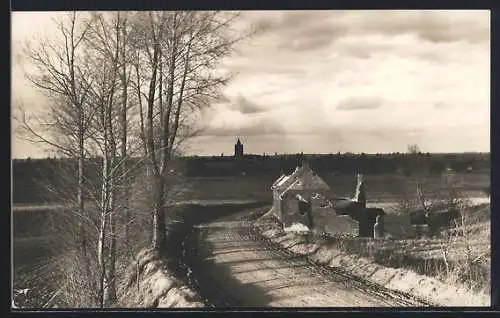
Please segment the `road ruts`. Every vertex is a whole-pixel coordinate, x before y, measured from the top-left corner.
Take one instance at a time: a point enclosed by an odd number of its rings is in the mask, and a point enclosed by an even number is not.
[[[431,304],[407,294],[395,292],[355,277],[339,269],[325,267],[317,264],[302,256],[298,256],[279,247],[266,239],[253,229],[252,222],[246,221],[244,216],[238,215],[200,226],[193,231],[186,244],[186,259],[192,270],[192,278],[196,283],[201,294],[215,307],[409,307],[423,307]]]
[[[263,244],[268,246],[269,250],[284,258],[300,258],[305,262],[304,266],[306,266],[312,271],[321,275],[335,277],[339,276],[345,278],[351,286],[365,293],[367,293],[385,300],[389,299],[393,302],[398,302],[400,306],[411,307],[418,306],[416,307],[438,306],[433,304],[427,300],[404,292],[391,290],[382,286],[351,274],[338,267],[331,267],[327,265],[321,265],[309,259],[304,255],[298,255],[273,242],[266,238],[255,228],[244,228],[245,234],[252,238],[254,240],[261,241]]]

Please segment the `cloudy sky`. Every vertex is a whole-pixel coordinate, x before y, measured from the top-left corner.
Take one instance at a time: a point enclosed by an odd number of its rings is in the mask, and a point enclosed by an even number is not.
[[[490,11],[253,11],[243,13],[241,24],[261,27],[262,31],[250,41],[240,46],[237,53],[224,61],[222,67],[235,73],[234,80],[225,88],[223,101],[213,105],[203,116],[207,128],[202,135],[191,141],[189,150],[191,154],[231,154],[236,137],[240,137],[245,145],[245,153],[317,153],[360,152],[368,153],[405,151],[408,144],[417,143],[423,151],[436,152],[490,151]],[[16,56],[19,42],[36,36],[37,32],[50,32],[52,26],[49,13],[14,13],[12,23],[13,55]],[[22,63],[14,63],[12,72],[13,100],[36,100],[37,107],[43,107],[43,98],[34,91],[23,77]],[[13,134],[13,157],[46,156],[41,150],[21,140]]]

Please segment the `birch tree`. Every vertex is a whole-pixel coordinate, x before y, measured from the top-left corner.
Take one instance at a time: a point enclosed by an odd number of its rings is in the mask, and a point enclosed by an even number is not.
[[[95,118],[95,131],[93,140],[100,150],[103,160],[101,181],[102,187],[100,202],[100,218],[99,235],[97,245],[97,258],[99,269],[99,277],[98,302],[101,307],[108,306],[116,301],[116,277],[117,243],[118,232],[117,225],[118,214],[123,212],[126,186],[124,181],[128,172],[126,164],[127,160],[127,93],[128,87],[125,40],[127,23],[123,13],[94,13],[89,27],[92,32],[88,39],[88,46],[91,51],[95,68],[102,70],[93,75],[92,97],[91,104],[98,109],[99,116]]]
[[[169,171],[169,162],[182,142],[195,134],[193,115],[200,109],[207,106],[218,97],[219,90],[230,78],[225,74],[217,74],[216,68],[223,58],[230,54],[235,43],[244,38],[230,33],[232,24],[238,15],[218,12],[142,12],[135,16],[136,26],[134,33],[135,47],[138,53],[135,68],[138,78],[143,82],[137,85],[136,93],[140,100],[141,114],[141,133],[152,179],[154,197],[152,246],[159,251],[165,248],[165,215],[166,185],[165,180]]]
[[[93,114],[86,106],[90,84],[82,79],[88,77],[90,70],[85,66],[84,59],[83,41],[88,34],[88,29],[80,23],[83,14],[78,14],[74,12],[61,19],[54,21],[57,27],[55,36],[56,40],[46,39],[38,42],[36,46],[29,43],[25,48],[24,52],[28,62],[33,66],[33,70],[27,72],[26,76],[35,87],[47,97],[49,104],[40,116],[27,115],[23,106],[20,107],[18,121],[20,121],[22,134],[27,140],[36,143],[44,143],[50,146],[57,152],[66,156],[77,158],[78,164],[76,195],[76,208],[74,212],[80,219],[85,217],[84,177],[84,161],[86,157],[85,143],[88,138],[89,126],[89,121]],[[79,234],[75,237],[77,247],[83,255],[87,255],[88,245],[83,224],[79,221]]]

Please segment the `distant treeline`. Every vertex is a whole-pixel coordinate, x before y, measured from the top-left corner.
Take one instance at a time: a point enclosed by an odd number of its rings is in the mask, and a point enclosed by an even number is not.
[[[12,166],[12,189],[13,200],[14,204],[24,204],[39,203],[49,201],[58,201],[63,196],[70,199],[73,194],[76,201],[77,160],[65,159],[45,158],[47,159],[14,159]],[[85,169],[87,183],[89,187],[94,183],[100,184],[92,181],[99,180],[100,167],[102,166],[102,160],[88,160]],[[98,188],[94,193],[98,195]]]
[[[304,154],[267,156],[268,155],[247,155],[241,160],[225,156],[198,157],[198,156],[178,158],[171,166],[170,172],[187,177],[262,176],[278,176],[282,173],[290,173],[306,159],[313,169],[321,175],[332,174],[354,174],[358,172],[368,174],[396,174],[410,175],[410,157],[406,154],[394,153],[392,154],[350,154],[308,155]],[[13,195],[14,203],[34,203],[57,200],[57,193],[53,189],[70,193],[77,193],[74,191],[76,176],[76,161],[65,159],[48,158],[44,159],[13,159]],[[490,166],[490,153],[436,154],[421,153],[419,156],[429,172],[433,174],[440,174],[449,169],[456,172],[460,172],[488,170]],[[85,170],[89,186],[93,183],[98,184],[99,174],[102,164],[102,159],[88,159]],[[143,166],[140,159],[130,158],[128,165],[139,169]],[[97,195],[101,189],[95,189]]]
[[[410,174],[412,158],[407,154],[403,153],[381,154],[338,154],[324,155],[310,155],[304,154],[267,156],[269,155],[246,155],[244,159],[238,160],[231,157],[188,157],[180,159],[185,165],[187,175],[202,176],[230,175],[236,173],[243,173],[251,175],[290,173],[305,160],[309,163],[313,170],[320,174],[334,173],[339,174],[352,174],[358,172],[368,174],[402,173],[406,175]],[[437,154],[421,153],[417,155],[429,172],[433,174],[439,174],[448,169],[458,172],[485,170],[490,169],[490,153]]]

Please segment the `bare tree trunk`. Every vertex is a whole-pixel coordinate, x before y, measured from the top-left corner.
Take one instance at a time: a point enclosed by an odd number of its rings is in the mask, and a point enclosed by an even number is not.
[[[104,140],[106,152],[104,156],[103,169],[103,178],[101,198],[100,232],[98,242],[99,283],[98,300],[101,308],[108,306],[116,301],[115,275],[116,247],[115,219],[113,214],[114,210],[114,187],[112,174],[114,161],[112,147],[114,146],[109,146],[109,140]],[[109,134],[105,131],[105,139],[109,138]],[[109,240],[109,246],[105,243]]]
[[[108,211],[108,191],[109,193],[108,184],[109,177],[108,174],[108,159],[106,154],[103,160],[103,178],[101,198],[100,230],[98,240],[97,253],[99,270],[98,303],[101,308],[104,308],[105,304],[105,300],[104,296],[105,292],[106,276],[105,253],[105,242],[107,229]]]
[[[153,248],[159,251],[163,251],[166,243],[165,238],[165,192],[164,194],[165,186],[165,182],[163,176],[155,176],[155,189],[153,221]]]
[[[142,142],[144,155],[145,158],[148,158],[148,150],[147,135],[146,131],[144,113],[144,109],[142,101],[141,83],[140,70],[140,56],[137,52],[136,61],[133,65],[135,72],[136,81],[134,89],[138,100],[139,112],[139,135]]]
[[[154,188],[154,180],[152,176],[152,160],[150,159],[149,148],[149,143],[148,141],[149,135],[146,131],[146,122],[143,104],[142,101],[141,82],[140,71],[139,73],[140,65],[140,56],[137,52],[137,59],[133,66],[134,66],[135,70],[136,82],[135,91],[138,99],[139,113],[139,126],[140,130],[139,134],[142,142],[143,148],[143,154],[144,158],[147,158],[150,162],[145,166],[146,170],[146,179],[149,184],[153,184],[153,190]],[[148,239],[151,243],[153,239],[153,232],[148,230]],[[154,212],[151,212],[150,217],[151,224],[154,224]]]
[[[128,97],[127,76],[125,58],[125,53],[123,48],[122,57],[123,68],[122,79],[122,98],[121,121],[121,159],[123,160],[122,165],[122,177],[126,174],[128,170],[127,149],[127,117]],[[129,189],[127,185],[122,180],[121,184],[122,194],[122,201],[124,212],[124,244],[126,247],[128,246],[129,226],[130,215],[129,214],[128,203]]]
[[[153,113],[155,91],[158,65],[158,60],[160,51],[160,47],[154,38],[154,46],[152,78],[149,89],[148,104],[148,112],[147,116],[148,122],[148,134],[147,138],[148,146],[148,153],[152,169],[153,181],[154,204],[153,211],[153,228],[152,247],[158,251],[162,251],[165,245],[165,239],[164,200],[164,191],[165,185],[164,180],[158,165],[156,149],[154,139],[154,135],[153,130],[154,126],[153,122],[154,112]]]
[[[79,217],[78,226],[79,240],[77,248],[80,249],[82,256],[86,258],[87,254],[87,247],[86,234],[81,219],[85,214],[85,205],[83,193],[84,183],[84,143],[83,122],[81,110],[79,112],[78,143],[79,141],[78,150],[78,176],[77,197],[78,211]]]
[[[80,107],[79,112],[78,143],[78,179],[77,196],[78,214],[77,231],[79,238],[77,241],[77,251],[81,251],[77,255],[82,258],[83,270],[87,280],[91,281],[92,274],[91,271],[91,258],[88,245],[88,234],[84,226],[82,221],[86,214],[85,207],[84,189],[85,185],[84,180],[85,167],[84,169],[85,159],[85,143],[84,136],[83,111]],[[93,284],[93,280],[90,286],[96,286]]]
[[[158,81],[159,79],[159,109],[160,123],[160,127],[164,127],[164,112],[163,97],[164,99],[163,87],[164,83],[163,82],[163,56],[160,51],[159,64],[159,73],[160,75]],[[162,143],[163,142],[159,143],[162,144]],[[159,136],[162,137],[164,136]]]
[[[114,204],[114,197],[116,190],[114,179],[115,179],[115,170],[116,144],[113,129],[112,113],[113,105],[113,95],[114,91],[112,90],[108,101],[102,105],[101,112],[101,116],[103,131],[103,156],[101,206],[101,223],[98,244],[99,284],[99,304],[101,308],[107,306],[116,300],[115,279],[116,245],[115,220],[113,213],[115,209]],[[109,244],[107,252],[106,250],[106,244],[109,239]]]
[[[463,203],[460,207],[461,215],[461,222],[462,234],[464,241],[465,246],[466,262],[466,274],[469,281],[473,281],[473,267],[472,248],[470,242],[468,224],[469,222],[467,212],[468,214],[467,208]]]
[[[109,267],[106,275],[107,281],[104,298],[106,307],[108,306],[116,301],[116,289],[115,285],[116,271],[116,239],[117,241],[116,232],[116,220],[114,216],[115,211],[115,197],[117,190],[115,180],[116,179],[115,172],[116,145],[113,131],[112,118],[112,98],[108,107],[108,119],[107,128],[109,131],[109,136],[110,140],[109,143],[110,147],[109,156],[109,170],[108,174],[109,180],[107,183],[109,188],[108,193],[108,206],[109,228],[110,243],[109,250]]]
[[[116,244],[116,222],[114,214],[114,204],[115,189],[113,182],[113,178],[110,178],[109,187],[110,187],[109,200],[109,234],[110,238],[109,255],[109,262],[108,269],[106,275],[106,282],[104,298],[104,303],[107,307],[115,303],[117,299],[116,294],[116,251],[117,253]],[[113,159],[111,159],[111,166],[113,166]]]
[[[70,87],[73,97],[72,103],[77,107],[78,121],[78,165],[78,188],[77,192],[78,210],[80,217],[83,217],[85,212],[83,192],[84,180],[84,123],[83,104],[74,97],[78,96],[76,88],[75,59],[75,37],[71,35],[69,43],[71,43],[70,50],[66,49],[68,57],[69,74],[70,82]],[[83,257],[87,257],[86,248],[87,250],[85,234],[81,221],[79,221],[79,225],[81,238],[81,248]],[[76,18],[76,13],[72,14],[71,34],[73,35],[74,33]]]
[[[450,275],[450,269],[448,259],[448,247],[445,247],[443,250],[443,258],[445,265],[446,271],[446,275]]]

